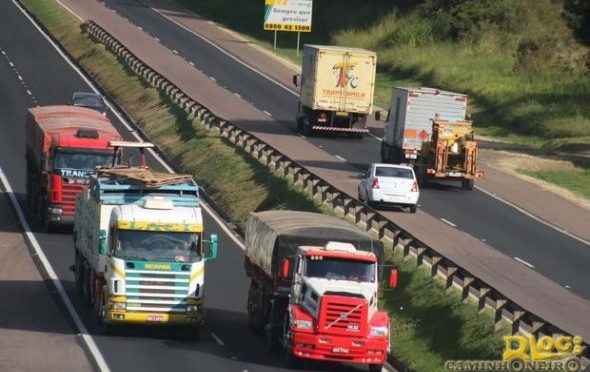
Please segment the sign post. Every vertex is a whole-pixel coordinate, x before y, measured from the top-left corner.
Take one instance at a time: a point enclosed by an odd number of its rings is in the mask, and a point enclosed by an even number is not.
[[[313,0],[265,0],[264,30],[269,30],[274,31],[274,41],[273,44],[275,52],[276,48],[277,31],[297,32],[297,57],[299,56],[300,38],[301,32],[311,32]]]

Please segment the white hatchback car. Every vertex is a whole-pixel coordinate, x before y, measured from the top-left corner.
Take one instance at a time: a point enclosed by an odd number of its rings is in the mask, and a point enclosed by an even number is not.
[[[373,163],[362,176],[361,181],[358,187],[358,196],[360,200],[369,204],[389,204],[404,207],[408,207],[410,212],[415,213],[417,209],[417,205],[419,197],[419,191],[418,184],[413,168],[408,166],[380,163]]]

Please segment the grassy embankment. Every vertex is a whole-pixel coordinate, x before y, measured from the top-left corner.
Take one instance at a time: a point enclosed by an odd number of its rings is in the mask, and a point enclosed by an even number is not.
[[[86,70],[114,97],[123,105],[154,142],[161,146],[176,163],[194,174],[196,178],[237,223],[243,224],[248,211],[283,208],[313,211],[326,211],[325,207],[319,205],[303,190],[293,186],[286,180],[270,172],[247,154],[235,148],[226,141],[196,125],[170,101],[136,76],[100,45],[94,43],[81,33],[78,21],[53,1],[22,0],[27,6]],[[415,268],[415,263],[396,257],[400,267],[400,287],[393,292],[385,294],[383,302],[392,315],[392,338],[393,352],[405,363],[416,370],[429,371],[441,370],[443,362],[450,358],[494,359],[500,356],[502,345],[500,333],[493,333],[493,316],[487,312],[478,314],[474,305],[462,303],[457,294],[446,294],[440,283],[430,280],[427,271]]]
[[[479,134],[536,148],[590,153],[590,82],[583,48],[575,42],[560,13],[560,6],[549,0],[527,0],[516,2],[501,0],[465,0],[450,2],[441,0],[401,1],[377,0],[369,2],[363,0],[343,0],[336,2],[314,1],[313,32],[302,36],[303,43],[321,43],[360,47],[378,51],[379,70],[375,101],[382,107],[388,107],[391,86],[433,86],[448,90],[468,93],[471,98],[470,108]],[[263,2],[232,0],[202,1],[178,0],[176,1],[272,50],[272,32],[262,30]],[[585,162],[566,169],[554,168],[528,174],[568,189],[587,198],[590,181],[590,166]],[[280,55],[295,61],[295,34],[279,33],[277,50]],[[241,12],[226,12],[238,6]]]

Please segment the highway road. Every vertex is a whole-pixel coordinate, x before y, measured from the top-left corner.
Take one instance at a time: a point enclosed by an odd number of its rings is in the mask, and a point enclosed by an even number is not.
[[[590,260],[590,247],[585,243],[560,232],[478,190],[468,192],[459,188],[457,184],[440,182],[430,188],[421,190],[421,209],[451,226],[487,243],[496,249],[523,263],[523,269],[530,267],[586,299],[590,299],[590,273],[587,269],[587,264]],[[280,86],[226,55],[205,41],[167,19],[138,0],[105,0],[106,5],[114,10],[193,64],[199,70],[213,79],[221,86],[241,96],[282,125],[288,126],[295,133],[294,115],[297,107],[297,96],[292,91]],[[367,135],[362,141],[354,140],[343,137],[314,137],[306,139],[315,145],[362,170],[370,163],[379,161],[380,140]]]
[[[102,336],[90,311],[84,308],[74,292],[74,277],[72,269],[74,255],[71,232],[67,230],[54,234],[43,233],[38,226],[35,218],[28,218],[35,237],[49,261],[111,370],[122,371],[204,370],[209,371],[284,371],[282,358],[266,352],[263,340],[247,330],[246,299],[248,282],[243,270],[243,251],[208,211],[204,216],[207,232],[219,234],[220,253],[218,259],[207,264],[206,277],[206,309],[207,323],[199,340],[193,340],[181,331],[149,328],[130,328],[118,336]],[[74,91],[89,91],[89,85],[34,27],[18,8],[10,1],[1,1],[0,6],[0,19],[4,32],[0,33],[0,110],[2,117],[0,124],[0,165],[17,197],[23,206],[25,186],[24,127],[26,109],[31,106],[67,103]],[[134,139],[126,125],[116,117],[111,115],[113,122],[126,139]],[[163,169],[163,164],[150,155],[149,162],[153,168]],[[337,370],[352,371],[359,370],[353,366],[339,366]],[[323,370],[334,365],[317,367]]]

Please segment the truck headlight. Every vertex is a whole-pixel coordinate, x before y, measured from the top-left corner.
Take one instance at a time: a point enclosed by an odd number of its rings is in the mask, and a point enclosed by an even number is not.
[[[384,337],[388,335],[388,327],[384,326],[375,327],[371,326],[370,331],[370,336],[375,336]]]
[[[52,207],[50,207],[47,209],[48,213],[53,214],[62,214],[63,212],[64,211],[60,208]]]
[[[111,302],[111,308],[114,310],[125,310],[126,308],[126,303],[124,302]]]
[[[199,306],[197,305],[187,305],[187,312],[190,313],[197,313],[199,310]]]
[[[300,329],[311,329],[312,327],[312,321],[310,320],[299,320],[295,319],[294,322],[295,327],[299,328]]]

